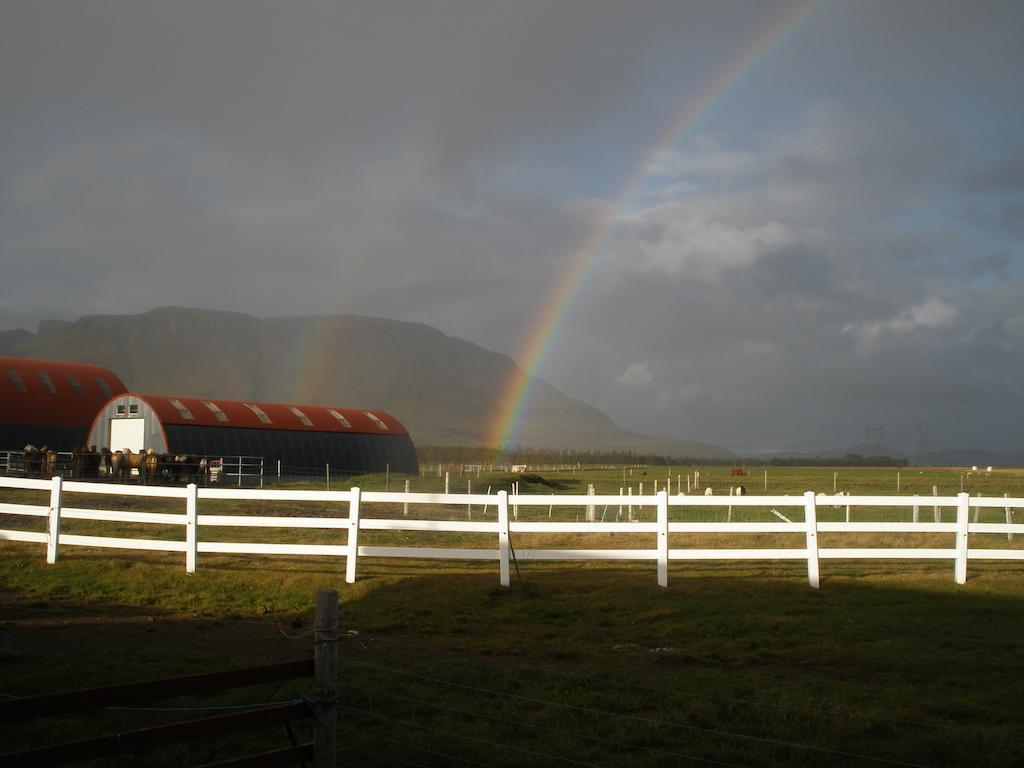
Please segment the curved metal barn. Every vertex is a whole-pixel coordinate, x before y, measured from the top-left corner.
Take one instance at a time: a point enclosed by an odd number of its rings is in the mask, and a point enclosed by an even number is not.
[[[158,454],[184,454],[209,457],[250,456],[296,468],[322,468],[327,464],[334,470],[353,473],[390,471],[415,474],[419,469],[413,441],[400,421],[381,411],[127,393],[109,399],[98,412],[89,434],[89,444],[115,451],[128,449],[136,453],[150,448]]]
[[[114,396],[127,390],[117,375],[103,366],[15,357],[0,357],[0,450],[18,450],[27,444],[59,451],[69,451],[84,445],[97,412]]]

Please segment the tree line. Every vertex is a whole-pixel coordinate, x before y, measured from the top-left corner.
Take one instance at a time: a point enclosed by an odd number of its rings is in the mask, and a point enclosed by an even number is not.
[[[732,464],[745,467],[796,466],[846,466],[897,467],[909,465],[909,459],[886,456],[866,456],[851,452],[842,457],[807,457],[803,456],[742,459],[731,458],[683,457],[625,451],[527,448],[488,448],[464,446],[417,446],[417,452],[420,464],[432,465],[455,464],[459,465],[476,464],[485,466],[526,465],[595,466],[613,465],[678,466],[717,466]]]

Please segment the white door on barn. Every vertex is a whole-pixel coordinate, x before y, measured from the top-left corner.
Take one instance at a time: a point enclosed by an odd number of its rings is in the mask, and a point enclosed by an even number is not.
[[[137,453],[142,451],[145,447],[145,418],[127,418],[125,419],[113,419],[110,424],[110,449],[114,452],[127,449]]]

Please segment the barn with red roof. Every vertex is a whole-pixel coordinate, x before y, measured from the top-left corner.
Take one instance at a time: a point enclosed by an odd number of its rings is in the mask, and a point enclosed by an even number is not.
[[[29,444],[58,451],[69,451],[85,445],[90,428],[97,413],[112,397],[126,391],[125,385],[113,372],[99,365],[71,363],[15,357],[0,357],[0,450],[18,450]]]
[[[416,452],[409,433],[398,420],[383,411],[131,393],[123,391],[100,407],[89,432],[89,444],[112,450],[138,452],[149,449],[157,453],[213,457],[261,457],[267,465],[280,461],[284,468],[330,467],[349,473],[393,471],[414,474],[418,472]]]

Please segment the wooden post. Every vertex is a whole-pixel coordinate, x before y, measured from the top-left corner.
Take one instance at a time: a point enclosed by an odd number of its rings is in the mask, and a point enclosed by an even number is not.
[[[1008,505],[1004,507],[1005,514],[1006,524],[1010,526],[1013,522],[1013,509]],[[1007,541],[1013,541],[1013,535],[1012,531],[1007,531]],[[1008,493],[1004,492],[1004,499],[1008,498]]]
[[[502,586],[510,587],[509,557],[510,544],[509,533],[509,515],[508,492],[501,489],[498,493],[497,513],[498,517],[499,551],[499,564],[500,582]]]
[[[347,542],[348,550],[346,560],[346,583],[352,583],[356,582],[356,569],[358,554],[358,538],[360,511],[361,490],[354,486],[351,490],[349,515],[348,538]]]
[[[817,538],[816,501],[814,491],[808,491],[804,493],[805,501],[806,547],[809,586],[817,590],[820,586],[818,549]]]
[[[595,506],[591,503],[588,503],[586,510],[586,522],[596,522],[596,517]],[[588,484],[587,496],[591,496],[595,495],[594,484]],[[550,515],[550,509],[549,511],[549,517]]]
[[[444,492],[446,495],[449,494],[449,473],[450,472],[446,471],[444,476],[445,478],[445,488]]]
[[[668,525],[668,494],[666,490],[657,494],[657,507],[658,539],[657,543],[658,561],[657,577],[659,586],[668,587],[668,562],[669,548]]]
[[[471,502],[467,502],[467,519],[471,521],[472,507]],[[467,480],[467,495],[471,495],[472,491],[472,485],[471,480]]]
[[[730,504],[727,509],[727,517],[726,522],[731,522],[732,518],[732,505]],[[734,494],[734,488],[730,486],[729,491],[730,499]]]
[[[955,578],[957,584],[965,584],[967,575],[968,542],[969,522],[969,496],[966,492],[958,494]]]
[[[934,522],[938,523],[941,522],[941,512],[940,508],[938,504],[934,504],[933,507]],[[933,486],[933,496],[938,496],[938,490],[937,486]]]
[[[197,562],[198,540],[198,514],[197,485],[192,483],[187,485],[186,492],[186,573],[192,573],[196,572]]]
[[[334,590],[318,589],[316,593],[316,607],[314,641],[314,662],[315,672],[313,738],[314,768],[333,768],[336,764],[337,738],[337,726],[336,705],[338,693],[338,648],[339,638],[338,615],[338,593]]]
[[[46,560],[48,564],[55,564],[59,557],[59,544],[62,491],[62,478],[55,475],[52,479],[48,520],[47,545]]]
[[[912,520],[915,524],[919,522],[919,514],[920,510],[919,505],[917,502],[917,496],[915,493],[915,502],[913,508],[912,516]]]
[[[973,521],[976,525],[979,522],[980,506],[977,502],[977,498],[979,498],[983,495],[980,493],[977,494],[976,503],[974,507]]]
[[[403,515],[406,516],[408,515],[409,507],[409,503],[407,498],[403,504]],[[405,492],[407,495],[410,491],[410,480],[406,478],[405,483]]]

